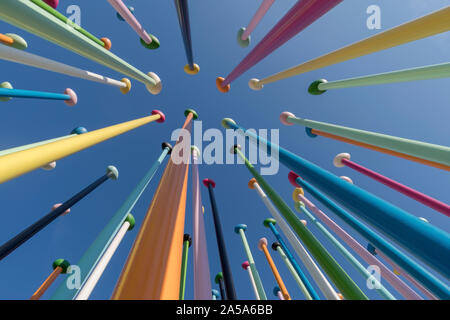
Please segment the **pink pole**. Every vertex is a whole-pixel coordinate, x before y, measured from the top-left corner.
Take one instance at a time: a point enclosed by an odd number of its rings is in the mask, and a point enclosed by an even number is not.
[[[212,291],[210,277],[210,273],[205,232],[204,220],[203,215],[199,179],[198,165],[197,164],[199,151],[197,147],[191,147],[193,163],[192,162],[193,196],[193,235],[194,275],[194,300],[212,300],[211,291]]]
[[[370,265],[377,265],[380,269],[383,278],[393,286],[405,299],[412,300],[423,300],[421,296],[419,295],[404,282],[399,278],[387,267],[381,262],[338,225],[319,209],[300,192],[294,192],[297,196],[298,200],[302,201],[308,208],[316,214],[318,218],[334,232],[365,261]]]
[[[346,153],[341,153],[335,157],[333,162],[336,167],[341,167],[346,166],[355,170],[403,194],[445,215],[450,217],[450,206],[440,201],[402,184],[396,181],[382,175],[376,172],[364,167],[350,160],[350,154]]]
[[[246,40],[250,35],[267,12],[274,2],[276,0],[263,0],[262,4],[260,6],[251,20],[241,37],[242,40]]]

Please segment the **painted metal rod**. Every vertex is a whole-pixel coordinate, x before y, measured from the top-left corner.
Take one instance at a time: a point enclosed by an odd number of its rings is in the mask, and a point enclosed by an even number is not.
[[[91,81],[113,86],[118,87],[123,94],[125,94],[129,92],[131,88],[131,83],[129,79],[125,78],[119,81],[119,80],[112,79],[95,73],[74,67],[52,60],[20,50],[4,46],[0,46],[0,59],[21,64],[26,65],[45,70]]]
[[[28,46],[27,42],[20,36],[16,34],[11,33],[3,34],[0,33],[0,43],[4,45],[8,46],[21,50],[25,50]]]
[[[147,75],[137,69],[77,31],[77,29],[70,26],[29,0],[2,0],[2,9],[0,12],[0,19],[32,33],[54,43],[114,70],[120,72],[145,84],[148,90],[153,94],[158,94],[162,88],[162,84],[158,76],[151,72]]]
[[[413,81],[435,79],[446,78],[450,77],[450,62],[445,63],[419,67],[389,72],[346,79],[334,81],[329,81],[322,79],[312,82],[308,89],[308,93],[315,95],[325,94],[326,90],[366,86],[395,83]]]
[[[443,146],[409,139],[401,138],[384,134],[341,126],[297,117],[293,114],[289,112],[283,112],[280,116],[280,120],[283,124],[288,125],[298,124],[310,129],[320,130],[328,133],[386,149],[416,157],[441,164],[446,166],[450,166],[450,147]]]
[[[65,213],[66,211],[93,191],[103,183],[109,179],[117,180],[118,176],[118,170],[113,166],[108,166],[105,174],[65,202],[62,205],[58,206],[45,216],[0,246],[0,261],[40,231],[57,218]]]
[[[422,300],[421,296],[419,295],[398,277],[387,267],[367,250],[344,230],[308,199],[304,195],[304,193],[299,191],[300,188],[296,188],[293,195],[294,199],[301,201],[327,226],[334,232],[367,263],[370,265],[374,265],[379,266],[382,277],[406,299],[411,300]]]
[[[273,274],[285,300],[292,300],[283,281],[273,260],[267,248],[267,239],[265,238],[261,238],[258,243],[258,247],[264,254],[272,271]]]
[[[274,218],[275,219],[264,219],[264,226],[270,228],[275,237],[282,246],[285,252],[300,278],[302,283],[301,288],[305,287],[306,290],[302,290],[306,298],[309,299],[319,300],[320,298],[294,258],[275,226],[277,220],[282,221],[280,225],[283,230],[290,230],[287,232],[292,232],[275,207],[270,201],[267,196],[261,188],[255,178],[253,178],[249,181],[248,185],[250,189],[255,189],[258,194],[269,211]],[[301,255],[299,255],[305,262],[305,266],[308,263],[316,276],[314,278],[316,282],[321,283],[320,287],[325,287],[324,292],[330,291],[331,286],[321,272],[317,272],[318,268],[309,256],[302,246],[303,250]],[[335,290],[331,289],[331,296],[334,296],[333,291]],[[294,247],[298,247],[293,245],[292,245]]]
[[[218,248],[221,266],[224,276],[226,295],[226,300],[237,300],[233,278],[228,257],[221,224],[220,217],[218,211],[214,193],[213,188],[215,188],[216,184],[212,179],[204,179],[203,183],[208,189],[211,205]],[[221,297],[225,300],[224,296]]]
[[[245,235],[245,231],[248,227],[244,224],[240,224],[235,226],[234,231],[240,236],[246,253],[252,274],[255,281],[256,287],[258,291],[258,295],[260,298],[260,300],[267,300],[267,298],[261,279],[256,267],[255,260],[254,262],[253,256],[246,237]]]
[[[242,47],[246,47],[249,45],[250,41],[250,35],[265,15],[270,8],[274,2],[276,0],[263,0],[261,4],[254,15],[246,28],[242,27],[238,32],[238,38],[237,36],[238,44]]]
[[[162,152],[159,157],[132,191],[122,205],[116,212],[91,245],[84,253],[76,265],[80,268],[80,281],[82,289],[87,280],[94,270],[101,258],[109,247],[118,232],[123,225],[130,213],[150,182],[160,166],[164,161],[167,155],[171,153],[172,147],[169,143],[162,143]],[[54,300],[67,300],[74,299],[77,295],[80,289],[69,289],[65,283],[62,283],[55,291],[51,299]]]
[[[230,90],[230,83],[267,56],[314,22],[341,2],[343,0],[330,0],[326,1],[316,0],[304,0],[302,1],[297,1],[292,7],[267,34],[256,46],[231,72],[225,79],[221,77],[216,79],[216,86],[219,91],[226,92]]]
[[[126,122],[61,140],[56,141],[18,152],[13,153],[0,157],[0,183],[2,183],[45,165],[53,161],[58,160],[124,133],[146,124],[154,121],[161,122],[165,121],[165,116],[161,111],[153,110],[152,115],[138,119]]]
[[[189,234],[184,234],[183,243],[182,261],[181,268],[180,287],[179,300],[184,300],[185,294],[186,282],[186,278],[187,272],[189,247],[191,246],[192,242],[192,240]]]
[[[387,186],[392,189],[397,191],[429,207],[445,215],[450,217],[450,206],[440,201],[418,191],[380,174],[376,172],[364,167],[350,160],[350,154],[346,153],[341,153],[334,158],[333,163],[336,167],[342,167],[346,166],[371,178]]]
[[[224,287],[223,274],[224,273],[220,272],[216,275],[215,279],[215,283],[219,285],[220,294],[221,296],[221,300],[229,300],[226,295],[225,289]]]
[[[39,300],[42,296],[58,277],[60,274],[64,274],[67,273],[67,269],[70,267],[70,263],[67,260],[63,259],[58,259],[53,262],[53,271],[31,297],[30,300]]]
[[[450,30],[450,6],[445,7],[429,14],[387,30],[339,49],[306,62],[262,79],[251,79],[249,83],[250,88],[257,90],[262,89],[264,85],[315,70],[377,52],[428,37],[442,33]]]
[[[63,94],[46,92],[27,90],[0,87],[0,97],[19,98],[29,98],[51,100],[62,100],[69,106],[74,106],[77,102],[77,96],[75,92],[70,88],[66,88]]]
[[[261,300],[259,296],[258,290],[251,270],[250,265],[248,261],[245,261],[242,265],[241,264],[242,268],[248,272],[250,280],[255,296],[256,300]]]
[[[246,166],[261,187],[266,193],[276,207],[316,259],[319,264],[341,292],[347,299],[354,300],[367,300],[368,298],[336,261],[311,232],[304,225],[282,199],[270,186],[262,177],[239,149],[239,146],[234,146],[234,152],[244,161]]]
[[[95,288],[103,273],[127,232],[133,229],[135,224],[135,220],[132,214],[128,214],[126,219],[106,250],[92,272],[86,279],[75,300],[87,300]]]

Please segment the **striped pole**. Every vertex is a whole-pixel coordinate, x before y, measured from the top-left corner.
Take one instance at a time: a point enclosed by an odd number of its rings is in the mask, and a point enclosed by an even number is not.
[[[25,50],[28,46],[26,41],[20,36],[16,34],[11,33],[3,34],[0,33],[0,43],[4,45],[8,46],[21,50]]]
[[[120,0],[108,0],[109,4],[117,11],[118,16],[125,20],[135,32],[139,35],[141,44],[145,47],[149,49],[155,49],[159,48],[160,44],[158,39],[154,36],[152,34],[148,34],[145,29],[144,29],[136,18],[126,5]]]
[[[183,136],[179,136],[173,150],[177,150],[175,158],[173,153],[161,179],[148,210],[113,293],[112,300],[175,300],[179,298],[179,291],[181,275],[182,253],[182,242],[184,234],[185,214],[189,165],[189,155],[190,141]],[[189,108],[185,113],[186,119],[181,129],[190,133],[193,120],[198,118],[197,112]],[[183,150],[183,160],[179,161],[180,149]]]
[[[181,268],[180,289],[179,296],[179,300],[184,300],[185,295],[186,279],[187,271],[187,267],[189,248],[191,246],[192,242],[191,236],[188,234],[184,234],[183,243],[182,261]]]
[[[259,274],[256,268],[252,253],[248,244],[248,243],[247,239],[245,235],[245,231],[248,227],[244,224],[240,224],[235,226],[234,230],[236,234],[240,235],[248,260],[253,277],[255,281],[256,286],[260,300],[267,300],[267,297]]]
[[[344,47],[288,69],[275,74],[260,80],[255,78],[249,80],[249,87],[254,90],[261,90],[267,84],[315,70],[377,52],[397,46],[442,33],[450,30],[450,7],[448,6],[437,11],[377,34]]]
[[[8,101],[13,97],[20,98],[29,98],[51,100],[63,100],[67,106],[73,106],[77,104],[77,96],[75,92],[70,88],[66,88],[63,94],[46,92],[26,90],[14,89],[9,82],[4,82],[0,84],[0,101],[5,101],[4,98]]]
[[[70,266],[70,264],[67,260],[63,259],[58,259],[53,262],[52,268],[53,266],[53,271],[37,290],[31,297],[30,300],[39,300],[46,291],[53,283],[58,277],[61,274],[65,274]]]
[[[295,214],[262,177],[245,157],[243,153],[239,150],[239,146],[234,146],[234,152],[244,161],[246,166],[261,187],[266,193],[276,207],[316,259],[319,264],[341,292],[347,299],[356,300],[367,300],[366,296],[324,247],[296,216]]]
[[[193,210],[193,221],[194,243],[193,253],[194,255],[194,300],[211,300],[211,289],[210,271],[208,257],[207,244],[204,220],[202,210],[202,204],[200,186],[198,164],[198,155],[200,154],[200,150],[195,146],[191,146],[192,162],[192,178],[193,202],[192,206]]]
[[[343,0],[330,0],[326,1],[316,0],[304,0],[302,1],[297,1],[293,6],[256,46],[232,71],[226,78],[218,77],[216,80],[216,85],[219,91],[224,92],[228,92],[230,88],[230,83],[267,56],[314,22],[341,2]]]
[[[165,142],[162,145],[162,152],[159,157],[132,191],[122,205],[116,212],[91,245],[84,253],[76,265],[79,267],[81,272],[80,277],[81,289],[83,288],[87,280],[94,271],[100,260],[108,249],[129,215],[145,190],[160,166],[164,161],[167,155],[171,153],[172,146]],[[70,300],[76,298],[80,289],[69,289],[65,283],[62,283],[57,289],[51,298],[53,300]]]
[[[38,2],[45,5],[41,0],[3,0],[0,14],[0,18],[6,22],[28,31],[36,35],[92,60],[124,74],[145,84],[148,90],[153,94],[157,94],[161,91],[162,87],[161,81],[157,75],[153,73],[146,75],[140,71],[101,46],[93,40],[80,33],[76,25],[72,28],[36,3]]]
[[[180,27],[184,44],[188,64],[184,67],[184,71],[189,75],[193,75],[197,74],[200,70],[199,64],[194,63],[193,55],[191,34],[189,17],[188,0],[174,0]]]
[[[356,231],[372,243],[383,250],[388,257],[394,261],[400,266],[406,270],[426,287],[443,299],[448,299],[450,296],[450,288],[421,266],[362,223],[323,194],[317,189],[309,183],[302,179],[292,171],[288,178],[295,187],[302,187]],[[399,227],[405,239],[410,236],[416,250],[420,247],[419,238],[417,234],[405,234],[407,227]],[[435,228],[438,236],[443,233],[440,229]],[[415,220],[421,224],[426,224],[418,218],[414,217]],[[448,252],[440,252],[440,257],[445,256]],[[360,199],[355,198],[351,199],[357,203]],[[338,194],[340,189],[335,189],[335,194]],[[383,219],[380,215],[379,219]],[[344,183],[353,186],[352,184]]]
[[[138,119],[126,122],[72,137],[38,146],[33,148],[13,153],[0,157],[0,183],[2,183],[50,163],[85,149],[114,137],[141,126],[154,121],[160,122],[164,122],[165,116],[161,111],[153,110],[152,115]]]
[[[386,281],[402,295],[405,299],[412,300],[422,300],[422,298],[413,290],[380,261],[367,250],[344,230],[308,199],[304,195],[303,189],[299,188],[295,188],[293,195],[294,201],[300,201],[306,205],[316,216],[338,236],[369,265],[375,265],[379,267],[381,274]]]
[[[45,58],[26,52],[4,46],[0,46],[0,59],[25,65],[31,66],[37,68],[62,74],[91,81],[113,86],[118,87],[123,94],[125,94],[129,92],[131,88],[131,83],[129,79],[125,78],[119,81],[88,71],[77,68],[52,60]]]
[[[288,225],[274,206],[270,201],[255,179],[254,178],[249,181],[248,185],[250,189],[255,189],[274,219],[265,219],[263,223],[265,227],[270,228],[276,239],[280,242],[290,261],[294,267],[296,272],[301,280],[301,289],[307,299],[319,300],[320,298],[295,259],[286,245],[280,234],[275,227],[276,221],[280,221],[280,227],[285,235],[289,238],[288,234],[292,235],[291,238],[295,240],[291,244],[293,248],[299,248],[298,253],[305,265],[313,276],[314,280],[318,283],[320,288],[331,298],[335,295],[334,289],[317,266],[306,250],[297,239]]]
[[[450,171],[450,147],[442,146],[424,142],[413,140],[367,131],[321,122],[297,117],[293,114],[289,112],[283,112],[280,116],[280,121],[287,126],[295,124],[301,125],[305,127],[309,136],[313,137],[317,135],[326,136],[334,139],[339,138],[350,139],[349,143],[355,144],[350,141],[355,141],[362,147],[370,146],[387,150],[385,153],[393,155],[401,154],[412,157],[411,160]]]
[[[346,249],[319,221],[308,211],[303,203],[296,200],[295,203],[295,209],[299,212],[305,214],[319,230],[336,248],[350,263],[365,279],[373,279],[374,286],[373,286],[382,297],[388,300],[397,300],[377,279],[373,278],[371,273]]]
[[[248,46],[250,42],[251,38],[250,35],[270,8],[274,2],[276,0],[263,0],[260,6],[251,20],[247,27],[248,28],[243,27],[239,29],[237,37],[238,44],[242,47],[244,48]]]
[[[335,167],[342,167],[346,166],[371,178],[387,186],[392,189],[397,191],[429,207],[433,209],[450,217],[450,206],[438,200],[424,194],[418,191],[389,178],[382,175],[376,172],[364,167],[350,160],[351,156],[347,153],[341,153],[334,158],[333,163]]]
[[[118,179],[118,170],[113,166],[108,166],[105,174],[65,202],[62,205],[53,207],[51,212],[27,228],[11,239],[0,246],[0,261],[44,228],[58,217],[66,213],[66,210],[70,208],[81,200],[103,183],[109,179],[116,180]]]
[[[237,300],[234,284],[233,278],[228,257],[225,243],[222,229],[222,225],[220,219],[213,189],[215,188],[216,184],[212,179],[204,179],[203,183],[208,189],[214,223],[215,231],[221,265],[224,274],[224,278],[226,294],[226,300]],[[224,296],[221,297],[225,300]]]
[[[267,248],[267,239],[265,238],[261,238],[258,243],[258,249],[262,251],[264,254],[267,260],[273,274],[285,300],[292,300],[283,281],[271,256]]]
[[[365,86],[395,83],[422,80],[437,79],[450,77],[450,62],[440,64],[432,65],[389,72],[377,74],[334,81],[329,82],[323,78],[312,82],[308,89],[308,92],[313,95],[319,95],[325,93],[327,90]]]
[[[216,275],[215,279],[215,283],[219,285],[220,293],[222,300],[231,300],[227,298],[226,293],[224,287],[224,281],[223,274],[224,273],[220,272]]]
[[[242,265],[241,264],[242,268],[248,272],[250,280],[255,296],[256,300],[261,300],[259,296],[258,290],[251,270],[250,265],[248,261],[245,261]]]
[[[213,289],[212,292],[212,300],[220,300],[217,298],[221,298],[220,297],[219,291],[218,291],[215,289]]]
[[[280,299],[278,300],[285,300],[282,293],[280,288],[277,286],[275,286],[273,290],[274,295]]]

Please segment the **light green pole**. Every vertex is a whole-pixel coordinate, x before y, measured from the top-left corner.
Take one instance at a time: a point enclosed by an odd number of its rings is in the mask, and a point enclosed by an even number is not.
[[[184,300],[186,283],[187,265],[188,259],[189,247],[191,246],[192,240],[189,234],[184,234],[183,244],[182,261],[181,272],[180,285],[179,300]]]

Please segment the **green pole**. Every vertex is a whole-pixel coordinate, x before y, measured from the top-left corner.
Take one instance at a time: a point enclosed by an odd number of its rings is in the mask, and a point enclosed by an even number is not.
[[[186,281],[187,267],[189,248],[191,245],[192,240],[189,234],[184,234],[183,242],[182,263],[181,270],[180,287],[179,296],[179,300],[184,300],[185,292]]]

